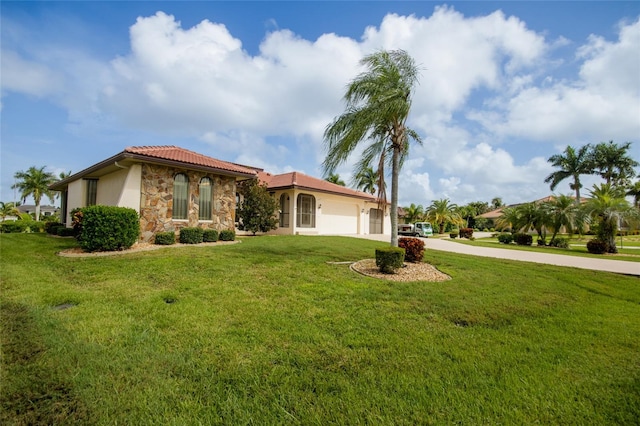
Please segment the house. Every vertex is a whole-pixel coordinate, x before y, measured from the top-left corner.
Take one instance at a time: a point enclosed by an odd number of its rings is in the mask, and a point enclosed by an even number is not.
[[[58,214],[60,210],[59,208],[54,206],[48,205],[40,205],[40,213],[41,219],[46,216],[52,216]],[[25,213],[29,214],[35,218],[36,206],[34,205],[20,205],[16,207],[20,213]]]
[[[140,214],[141,241],[151,241],[157,232],[178,231],[182,228],[198,226],[207,229],[234,229],[236,198],[236,181],[255,178],[258,173],[254,169],[216,159],[175,146],[141,146],[128,148],[109,158],[53,184],[50,189],[61,192],[61,218],[67,226],[71,226],[71,211],[76,208],[99,204],[133,208]]]
[[[177,231],[184,227],[199,227],[219,230],[234,229],[236,220],[237,183],[242,180],[260,178],[280,204],[280,226],[273,234],[312,234],[317,235],[390,233],[389,216],[379,209],[376,197],[297,172],[272,175],[261,170],[220,160],[175,146],[141,146],[129,147],[115,155],[51,185],[50,189],[61,193],[61,219],[67,226],[71,226],[73,209],[98,204],[133,208],[140,214],[141,242],[151,242],[157,232]]]
[[[275,175],[259,171],[258,176],[261,182],[266,183],[269,191],[279,202],[279,227],[270,233],[277,234],[334,235],[361,234],[390,234],[390,218],[387,212],[380,208],[377,198],[370,194],[355,190],[320,179],[312,177],[300,172],[292,172]]]

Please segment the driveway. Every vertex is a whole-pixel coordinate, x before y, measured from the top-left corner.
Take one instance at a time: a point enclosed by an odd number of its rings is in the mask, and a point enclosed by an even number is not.
[[[495,248],[480,247],[457,243],[449,239],[431,238],[421,238],[425,243],[425,248],[462,254],[520,261],[586,269],[618,273],[622,274],[640,276],[640,262],[635,262],[588,257],[572,256],[567,255]],[[351,235],[357,237],[380,241],[389,242],[390,235]],[[476,233],[477,237],[482,237]]]

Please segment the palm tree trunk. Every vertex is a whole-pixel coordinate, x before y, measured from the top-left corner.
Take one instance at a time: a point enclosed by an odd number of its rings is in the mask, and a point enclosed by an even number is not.
[[[398,146],[394,143],[392,158],[392,180],[391,203],[391,210],[390,214],[391,226],[391,247],[398,247],[398,231],[397,227],[398,217],[398,196],[399,164],[400,150]]]

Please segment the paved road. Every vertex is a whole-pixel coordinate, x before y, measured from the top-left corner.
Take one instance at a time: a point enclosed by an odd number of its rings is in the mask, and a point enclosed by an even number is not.
[[[546,253],[496,248],[480,247],[457,243],[448,239],[430,238],[421,238],[425,243],[425,248],[430,249],[478,256],[513,260],[578,268],[611,272],[631,275],[640,276],[640,263],[627,261],[593,258]],[[389,235],[364,235],[359,237],[382,241],[389,241]]]

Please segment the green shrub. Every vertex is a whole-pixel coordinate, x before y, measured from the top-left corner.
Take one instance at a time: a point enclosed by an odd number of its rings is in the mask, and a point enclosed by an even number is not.
[[[531,246],[533,241],[533,237],[531,235],[524,233],[518,233],[514,235],[514,241],[515,241],[517,245],[526,245]]]
[[[459,235],[459,230],[457,229],[453,229],[449,231],[450,238],[454,239],[458,237]]]
[[[608,252],[609,250],[609,246],[607,242],[601,240],[595,239],[593,239],[587,242],[587,249],[589,253],[596,254],[603,254]]]
[[[398,240],[398,247],[405,249],[405,260],[414,263],[423,261],[424,251],[424,242],[418,238],[413,238],[403,237]]]
[[[138,214],[134,209],[122,207],[97,205],[82,208],[81,211],[82,218],[81,223],[81,230],[78,239],[83,250],[88,252],[125,250],[132,246],[137,240],[140,232],[140,228]]]
[[[52,235],[58,235],[58,229],[63,227],[64,229],[65,225],[59,222],[46,222],[45,225],[45,232]]]
[[[203,242],[214,242],[218,241],[219,234],[217,230],[210,229],[206,229],[203,233]]]
[[[222,241],[234,241],[236,236],[234,230],[224,230],[219,233],[219,240]]]
[[[459,234],[460,238],[465,238],[470,239],[473,235],[474,229],[472,228],[461,228]]]
[[[376,259],[376,265],[381,272],[389,274],[394,273],[403,266],[405,254],[405,250],[399,247],[385,247],[387,248],[376,249],[375,253]]]
[[[506,244],[510,244],[513,240],[514,238],[512,234],[508,233],[505,233],[497,235],[497,238],[500,243]]]
[[[180,243],[187,244],[198,244],[203,242],[203,229],[198,227],[186,227],[181,229],[180,228],[179,239]]]
[[[549,245],[553,247],[563,248],[565,249],[569,248],[569,242],[567,238],[557,237],[550,241]]]
[[[63,227],[59,227],[58,229],[57,227],[57,235],[63,237],[68,237],[75,236],[75,230],[72,228]]]
[[[0,223],[0,228],[1,232],[6,233],[17,233],[30,232],[29,223],[31,221],[18,220],[13,221],[4,221]]]
[[[164,232],[159,232],[155,234],[154,243],[157,245],[170,245],[175,244],[176,240],[175,232],[173,231],[168,231]]]

